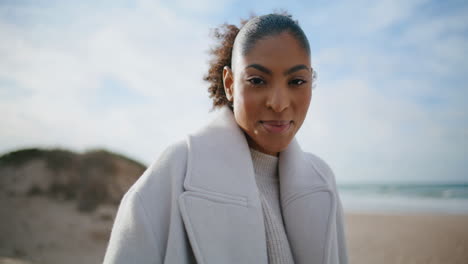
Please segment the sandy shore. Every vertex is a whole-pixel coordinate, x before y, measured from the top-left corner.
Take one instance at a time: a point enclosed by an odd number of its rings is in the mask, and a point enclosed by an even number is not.
[[[66,264],[101,263],[103,258],[116,209],[115,206],[102,206],[92,213],[82,213],[78,211],[76,203],[69,201],[59,201],[43,197],[17,197],[13,198],[0,195],[0,264],[15,264],[19,263],[44,264]],[[13,259],[22,261],[13,263]]]
[[[0,197],[0,217],[1,221],[0,230],[0,264],[22,263],[43,264],[56,264],[101,263],[107,243],[112,224],[116,211],[116,207],[101,207],[95,212],[88,214],[79,213],[76,208],[76,204],[68,201],[57,201],[42,197],[17,198]],[[417,263],[468,264],[468,216],[424,214],[415,215],[381,214],[357,214],[347,213],[346,217],[347,239],[350,262],[356,264]],[[14,261],[13,259],[25,261]]]
[[[388,264],[408,263],[415,264],[427,264],[431,263],[450,264],[468,264],[468,215],[409,214],[365,214],[347,213],[346,217],[347,227],[347,240],[349,252],[350,263],[363,264],[371,263]]]

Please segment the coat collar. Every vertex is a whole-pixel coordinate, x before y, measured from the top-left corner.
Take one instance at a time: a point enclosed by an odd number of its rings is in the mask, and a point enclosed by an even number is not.
[[[215,119],[200,131],[189,136],[188,142],[189,154],[187,173],[185,184],[186,190],[211,192],[254,201],[257,194],[253,166],[248,144],[244,133],[237,124],[231,110],[227,107],[223,107]],[[295,193],[310,187],[327,183],[320,173],[318,178],[308,177],[308,174],[312,168],[296,139],[293,139],[287,148],[279,155],[279,172],[282,198],[286,199]]]
[[[224,107],[213,121],[201,130],[189,136],[187,141],[189,151],[187,173],[184,185],[186,190],[217,194],[248,202],[258,203],[258,196],[255,183],[253,166],[247,142],[242,130],[238,127],[230,108]]]
[[[250,152],[244,133],[237,124],[231,109],[223,107],[215,119],[206,127],[188,137],[188,160],[186,177],[184,183],[185,192],[180,199],[181,212],[197,259],[201,264],[219,260],[213,252],[213,247],[221,247],[214,251],[223,251],[223,242],[230,238],[239,245],[228,250],[243,255],[248,250],[242,246],[256,247],[255,254],[237,263],[266,263],[266,254],[263,216]],[[330,238],[333,234],[331,224],[334,219],[334,213],[336,209],[333,191],[329,187],[325,179],[308,159],[294,138],[287,149],[279,154],[279,169],[281,204],[286,230],[296,263],[328,263],[330,243]],[[211,230],[205,230],[206,223],[212,223],[210,217],[216,215],[222,218],[211,225]],[[235,241],[239,231],[235,229],[247,230],[248,242],[242,237]],[[205,241],[219,241],[216,245],[207,245]],[[236,204],[240,207],[231,207]]]

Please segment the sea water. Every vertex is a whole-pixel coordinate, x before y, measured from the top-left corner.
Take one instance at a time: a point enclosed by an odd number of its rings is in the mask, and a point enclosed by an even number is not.
[[[340,196],[345,211],[352,212],[418,212],[427,212],[457,214],[468,214],[468,183],[447,183],[443,184],[425,183],[384,183],[363,183],[357,184],[353,183],[351,184],[342,184],[338,186]]]

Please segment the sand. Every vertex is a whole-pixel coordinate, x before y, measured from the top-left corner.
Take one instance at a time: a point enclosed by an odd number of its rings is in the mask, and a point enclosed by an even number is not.
[[[42,196],[24,197],[9,197],[1,195],[0,200],[0,264],[14,263],[49,264],[101,263],[104,254],[112,224],[116,211],[115,206],[100,206],[94,213],[80,213],[76,208],[76,202],[68,201],[59,201]],[[358,264],[415,263],[468,264],[468,215],[406,214],[363,214],[347,213],[346,217],[347,239],[350,262]]]
[[[0,194],[0,264],[17,263],[46,264],[68,264],[101,263],[103,258],[116,210],[116,206],[101,206],[91,213],[85,213],[78,211],[76,201],[59,201],[42,196],[24,197],[6,197]],[[24,262],[12,262],[14,258]]]
[[[468,215],[409,214],[356,214],[348,213],[346,217],[347,239],[350,263],[365,263],[396,264],[400,263],[423,264],[437,263],[444,264],[468,264]]]

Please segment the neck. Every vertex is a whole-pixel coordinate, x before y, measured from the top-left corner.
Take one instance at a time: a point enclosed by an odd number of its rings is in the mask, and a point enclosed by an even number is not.
[[[275,152],[267,150],[259,145],[254,141],[250,138],[248,134],[244,132],[245,135],[248,143],[249,147],[255,150],[264,154],[266,154],[272,156],[278,157],[279,156],[279,152]]]

